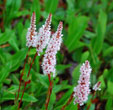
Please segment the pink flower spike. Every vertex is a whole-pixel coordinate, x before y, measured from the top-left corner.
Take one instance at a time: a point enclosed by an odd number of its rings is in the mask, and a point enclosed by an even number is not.
[[[56,59],[56,55],[58,50],[60,50],[60,48],[62,40],[62,34],[61,33],[63,28],[63,24],[64,23],[60,22],[56,32],[52,35],[52,37],[49,42],[47,47],[46,52],[44,56],[42,66],[44,74],[48,74],[53,73],[53,77],[55,77],[55,73],[56,69],[55,71]]]
[[[88,100],[88,96],[90,92],[90,87],[89,89],[90,81],[90,74],[92,70],[88,61],[85,61],[85,65],[84,62],[80,69],[81,74],[79,79],[78,84],[74,89],[74,95],[73,96],[75,97],[74,104],[78,103],[81,107],[84,103],[85,102]]]
[[[93,87],[93,89],[94,91],[101,90],[100,85],[101,87],[101,82],[100,81],[96,83]]]
[[[46,20],[45,24],[40,28],[36,39],[33,46],[36,47],[37,53],[39,56],[40,54],[40,52],[42,52],[44,48],[45,48],[48,43],[50,39],[51,31],[50,32],[51,27],[50,26],[51,24],[52,14],[49,14],[48,18]]]
[[[36,23],[36,19],[35,12],[33,12],[31,19],[30,29],[29,27],[28,30],[26,37],[27,41],[26,46],[30,47],[33,46],[34,40],[36,40],[36,34],[37,36],[35,21]]]

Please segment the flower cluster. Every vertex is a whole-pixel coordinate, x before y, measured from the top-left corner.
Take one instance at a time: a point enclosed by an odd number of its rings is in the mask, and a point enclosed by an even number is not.
[[[94,91],[101,90],[100,85],[101,87],[101,82],[100,81],[96,83],[93,87],[93,89]]]
[[[52,15],[50,14],[47,19],[44,25],[39,29],[39,33],[38,34],[35,42],[34,45],[36,48],[38,54],[39,56],[41,51],[42,52],[44,48],[45,48],[48,43],[50,39],[51,31],[50,32],[51,26],[50,28],[51,23],[51,19]]]
[[[77,87],[74,88],[74,95],[73,96],[75,97],[74,104],[79,103],[79,104],[81,107],[84,103],[85,102],[88,100],[88,96],[90,92],[90,87],[89,89],[90,81],[90,76],[91,70],[92,70],[88,61],[86,61],[84,65],[84,62],[80,69],[81,74],[79,79]]]
[[[45,53],[42,65],[43,70],[44,74],[48,74],[53,73],[53,76],[55,76],[55,73],[56,69],[55,71],[56,60],[56,56],[57,52],[60,48],[60,47],[62,40],[62,36],[61,31],[62,33],[63,24],[64,23],[60,22],[57,30],[52,36],[52,37],[50,40],[51,32],[50,30],[51,28],[50,24],[51,25],[52,16],[50,13],[47,19],[46,20],[45,24],[40,28],[38,34],[36,31],[36,27],[35,23],[36,19],[35,13],[34,12],[31,18],[31,24],[26,37],[27,41],[27,44],[25,44],[29,47],[31,47],[31,46],[36,48],[37,54],[37,55],[41,55],[40,54],[43,50],[48,44],[47,50],[46,48],[46,53]]]
[[[31,24],[29,29],[28,30],[26,38],[27,40],[27,44],[25,44],[29,47],[32,47],[30,46],[35,47],[36,47],[37,53],[39,56],[41,51],[42,52],[44,48],[45,48],[49,41],[51,33],[50,31],[51,27],[50,28],[52,15],[50,13],[47,19],[46,20],[45,24],[40,28],[38,34],[36,31],[36,27],[35,23],[36,19],[35,13],[34,12],[31,18]]]
[[[55,71],[56,59],[56,55],[57,51],[61,48],[60,47],[62,40],[62,34],[61,34],[63,26],[62,22],[60,22],[56,32],[55,32],[49,42],[48,46],[46,50],[46,53],[45,53],[42,66],[44,74],[48,74],[53,73],[53,77],[55,77]]]
[[[35,26],[36,18],[34,11],[31,18],[31,24],[29,29],[28,27],[28,33],[27,31],[26,39],[27,41],[26,46],[30,47],[33,46],[34,42],[36,39],[37,34],[36,29],[36,24]]]

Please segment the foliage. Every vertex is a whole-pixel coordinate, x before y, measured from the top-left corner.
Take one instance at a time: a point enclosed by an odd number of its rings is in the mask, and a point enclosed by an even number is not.
[[[37,29],[43,24],[49,13],[53,13],[52,24],[52,31],[56,30],[58,22],[63,21],[64,22],[63,37],[63,43],[60,51],[57,55],[57,63],[56,67],[57,71],[57,75],[53,82],[54,86],[53,87],[52,96],[51,96],[48,110],[59,110],[66,103],[78,81],[80,65],[87,59],[89,60],[93,69],[91,76],[91,87],[98,81],[102,81],[101,91],[95,95],[98,99],[98,102],[92,104],[89,110],[94,110],[97,106],[105,110],[112,110],[113,108],[113,55],[113,8],[113,2],[109,0],[48,0],[8,0],[0,1],[0,13],[2,13],[0,16],[0,110],[15,110],[16,104],[18,104],[14,101],[18,91],[19,81],[20,75],[22,71],[24,60],[29,49],[26,46],[26,35],[27,29],[30,24],[30,17],[35,10],[36,14],[37,24],[36,23]],[[31,83],[27,87],[23,99],[23,103],[21,108],[24,110],[44,110],[47,91],[49,84],[48,77],[43,74],[41,69],[42,57],[37,57],[33,65],[30,76]],[[28,72],[30,63],[33,58],[36,51],[35,49],[31,49],[27,63],[25,69],[24,79],[26,80],[26,75]],[[72,101],[71,104],[65,110],[77,110],[77,105],[73,105]],[[86,110],[90,102],[90,98],[89,98],[88,103],[82,107],[82,110]],[[24,80],[22,83],[21,92],[22,92],[24,84]],[[92,94],[88,96],[92,98]]]

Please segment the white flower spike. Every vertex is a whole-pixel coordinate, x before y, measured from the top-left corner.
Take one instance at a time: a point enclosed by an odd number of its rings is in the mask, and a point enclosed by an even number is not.
[[[88,100],[88,96],[90,92],[90,87],[89,89],[90,81],[90,74],[92,70],[88,61],[85,61],[85,65],[84,62],[80,69],[81,74],[79,79],[78,84],[74,89],[74,95],[73,96],[75,97],[74,104],[78,103],[81,107],[84,103],[85,102]]]
[[[50,26],[51,24],[52,14],[49,14],[48,18],[46,20],[45,24],[40,28],[36,39],[33,46],[36,47],[37,53],[39,56],[40,54],[40,52],[42,52],[44,48],[45,48],[48,43],[50,39],[51,31],[50,32],[51,27]]]
[[[56,69],[55,71],[56,59],[56,55],[58,50],[60,50],[61,42],[62,42],[62,38],[63,34],[62,36],[61,32],[62,34],[63,24],[64,23],[60,22],[56,32],[54,33],[48,44],[48,46],[46,50],[46,53],[45,53],[42,65],[43,70],[44,74],[48,74],[53,73],[53,77],[55,77],[55,73]]]
[[[100,81],[96,83],[93,87],[93,89],[94,91],[101,90],[100,85],[101,87],[101,82]]]
[[[35,21],[36,23],[36,19],[35,12],[33,12],[31,19],[31,23],[29,28],[28,29],[27,36],[26,34],[26,39],[27,41],[26,46],[30,47],[34,45],[34,41],[36,40],[36,34],[37,36]]]

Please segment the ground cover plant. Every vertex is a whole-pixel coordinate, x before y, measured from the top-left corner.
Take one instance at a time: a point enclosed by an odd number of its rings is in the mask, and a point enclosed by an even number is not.
[[[0,109],[3,110],[64,110],[112,110],[113,108],[113,54],[113,4],[112,0],[47,0],[1,0],[0,3]],[[60,32],[62,40],[60,48],[58,48],[59,42],[55,48],[60,51],[54,53],[52,57],[56,63],[52,62],[52,69],[49,69],[51,73],[47,73],[47,70],[45,66],[48,58],[48,63],[51,59],[50,55],[51,45],[55,44],[51,39],[55,36],[54,32]],[[86,78],[82,68],[90,70],[88,73],[91,76],[87,76],[87,83],[80,79]],[[40,39],[36,40],[35,36],[31,42],[28,41],[30,40],[29,35],[36,36],[39,38],[43,35],[43,47]],[[84,98],[82,99],[83,103],[81,101],[81,96],[79,93],[83,94],[86,93],[85,90],[88,94],[84,95]],[[37,41],[37,44],[32,45],[32,41]],[[60,25],[62,25],[61,31],[58,31]],[[83,88],[86,83],[87,89]],[[56,72],[53,71],[55,66]],[[45,31],[44,24],[47,30]],[[48,22],[50,26],[46,25]],[[50,40],[46,39],[50,37]],[[83,89],[83,92],[80,91]],[[51,32],[51,36],[49,35]],[[101,91],[97,91],[101,89]]]

